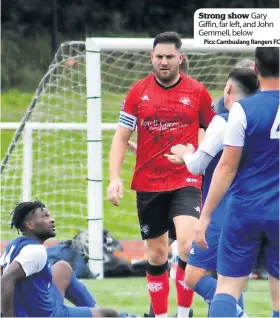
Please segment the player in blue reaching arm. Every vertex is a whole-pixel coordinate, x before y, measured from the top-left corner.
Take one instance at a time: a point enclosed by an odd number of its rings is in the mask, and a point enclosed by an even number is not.
[[[53,218],[42,202],[38,201],[32,202],[24,202],[17,205],[13,212],[11,227],[16,227],[23,235],[10,242],[1,258],[1,266],[3,270],[3,274],[1,277],[1,308],[3,317],[115,317],[120,315],[115,310],[108,308],[93,308],[97,305],[95,301],[81,281],[78,280],[70,265],[64,261],[60,261],[51,267],[47,258],[47,253],[43,243],[48,239],[55,236],[55,223]],[[64,305],[64,299],[65,297],[78,307]]]
[[[191,251],[186,269],[187,285],[202,297],[209,305],[214,295],[217,284],[217,280],[211,276],[211,271],[215,271],[217,267],[217,255],[218,245],[226,208],[226,204],[229,194],[227,194],[212,214],[211,223],[207,231],[206,236],[209,243],[209,249],[205,250],[200,249],[194,242]],[[227,125],[228,113],[215,116],[206,131],[204,138],[196,151],[192,145],[177,145],[171,148],[172,155],[167,156],[172,161],[176,163],[185,162],[188,170],[195,174],[204,173],[203,190],[202,192],[203,196],[202,201],[204,202],[208,192],[214,170],[221,156],[223,147],[223,140]],[[255,94],[259,88],[259,82],[255,72],[247,68],[237,68],[230,72],[224,91],[225,106],[229,111],[234,102],[247,96]],[[237,306],[238,313],[238,317],[245,317],[243,310],[243,299],[242,295]]]
[[[255,50],[256,71],[260,82],[261,91],[253,96],[242,99],[233,105],[230,112],[226,134],[224,140],[224,148],[222,156],[214,172],[210,188],[204,205],[196,232],[196,244],[204,249],[208,248],[210,243],[205,236],[208,227],[211,221],[211,215],[218,205],[230,187],[231,195],[228,201],[226,214],[219,244],[217,265],[218,279],[216,292],[210,307],[210,317],[236,317],[236,304],[246,283],[253,266],[258,247],[262,241],[266,241],[267,251],[267,260],[273,312],[272,317],[279,317],[279,139],[280,135],[279,130],[280,115],[279,104],[279,48],[273,47],[260,47]]]

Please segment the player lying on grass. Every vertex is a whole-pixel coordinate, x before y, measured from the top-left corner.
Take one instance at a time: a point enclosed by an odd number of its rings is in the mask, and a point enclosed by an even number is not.
[[[178,163],[185,162],[188,170],[195,174],[204,173],[204,179],[202,193],[204,202],[208,192],[213,172],[222,154],[223,140],[227,124],[228,113],[215,116],[207,129],[203,140],[196,151],[192,145],[177,145],[171,148],[172,155],[166,155],[171,162]],[[216,288],[217,282],[210,274],[211,271],[216,270],[217,266],[217,250],[227,202],[229,195],[228,193],[223,200],[215,210],[212,216],[210,225],[206,234],[210,247],[206,250],[201,250],[194,242],[193,244],[186,269],[187,285],[198,293],[209,304],[214,296]],[[259,88],[259,82],[257,76],[252,70],[244,68],[238,68],[230,72],[224,92],[225,107],[229,110],[235,101],[245,97],[256,93]],[[243,316],[243,301],[241,296],[238,307],[238,316]]]
[[[229,189],[231,194],[227,204],[227,213],[225,214],[219,244],[217,262],[218,281],[215,295],[211,303],[209,317],[236,317],[236,304],[252,270],[258,249],[262,241],[266,241],[267,251],[267,263],[273,312],[272,317],[279,317],[279,135],[280,112],[279,105],[279,48],[273,47],[258,47],[255,51],[256,70],[260,83],[260,91],[252,96],[241,99],[233,105],[230,112],[224,140],[224,149],[220,160],[215,170],[196,231],[196,242],[199,247],[205,249],[209,248],[210,242],[206,235],[206,231],[211,223],[212,214]]]
[[[17,205],[14,210],[10,227],[14,227],[22,233],[22,235],[10,242],[1,258],[1,266],[3,269],[3,273],[1,277],[1,308],[3,317],[115,317],[120,315],[115,310],[108,308],[93,308],[97,305],[95,301],[81,281],[78,280],[70,265],[64,261],[60,261],[51,267],[47,259],[47,253],[43,243],[48,239],[55,236],[55,221],[43,203],[39,201],[32,202],[23,202]],[[64,305],[64,297],[77,306],[78,307]]]

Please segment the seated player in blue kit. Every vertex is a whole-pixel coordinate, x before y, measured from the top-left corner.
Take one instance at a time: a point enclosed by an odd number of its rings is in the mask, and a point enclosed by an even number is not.
[[[261,242],[265,242],[267,247],[267,263],[273,312],[272,317],[279,317],[279,141],[280,135],[279,128],[280,120],[279,97],[279,48],[273,47],[260,47],[255,50],[256,71],[260,82],[260,91],[254,95],[240,100],[233,105],[230,112],[225,136],[223,153],[214,173],[208,194],[204,205],[196,232],[196,244],[205,250],[209,247],[206,235],[206,231],[211,221],[211,215],[229,189],[231,194],[227,204],[227,212],[225,216],[219,244],[217,264],[218,280],[216,292],[211,304],[209,317],[236,317],[236,304],[246,283],[255,261],[257,251]]]
[[[214,296],[217,284],[217,280],[211,276],[211,271],[215,271],[217,267],[217,251],[228,198],[229,192],[220,203],[212,215],[211,222],[206,234],[209,248],[206,251],[201,249],[193,242],[186,269],[186,278],[187,286],[193,289],[209,304]],[[204,179],[202,192],[203,196],[202,201],[204,202],[208,192],[214,170],[222,154],[223,145],[223,141],[227,125],[228,113],[214,116],[206,132],[204,137],[196,152],[192,145],[177,145],[171,148],[171,152],[176,157],[169,156],[170,160],[179,159],[184,161],[189,171],[195,174],[204,173]],[[248,96],[255,94],[259,88],[259,82],[257,76],[254,71],[247,68],[238,68],[231,71],[228,78],[224,92],[225,107],[229,110],[235,101]],[[237,317],[245,316],[243,310],[243,302],[242,296],[237,307]]]
[[[32,202],[24,202],[17,205],[13,212],[11,226],[21,231],[22,235],[10,242],[1,258],[1,266],[3,270],[3,274],[1,277],[1,309],[3,317],[115,317],[120,315],[115,310],[108,308],[93,308],[97,305],[95,301],[81,281],[78,280],[70,265],[64,261],[60,261],[51,267],[48,261],[46,249],[43,245],[44,241],[55,236],[55,225],[54,220],[46,208],[44,204],[39,201]],[[64,305],[64,297],[72,302],[76,307]]]

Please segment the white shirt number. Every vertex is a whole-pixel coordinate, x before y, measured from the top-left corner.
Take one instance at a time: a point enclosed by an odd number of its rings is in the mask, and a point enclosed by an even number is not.
[[[279,128],[280,122],[280,106],[279,106],[276,116],[276,117],[272,126],[270,134],[270,138],[273,139],[280,139],[280,132]]]

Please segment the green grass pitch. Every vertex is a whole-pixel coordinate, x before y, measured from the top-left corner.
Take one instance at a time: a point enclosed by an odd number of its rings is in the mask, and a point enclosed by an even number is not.
[[[124,311],[141,316],[149,309],[149,298],[147,289],[146,278],[108,279],[103,280],[85,280],[84,282],[94,296],[96,297],[98,305],[103,306],[110,306],[120,311]],[[268,281],[251,281],[250,279],[248,289],[245,293],[244,291],[245,311],[249,317],[271,317],[271,305],[269,297],[268,285]],[[194,311],[194,317],[207,317],[207,306],[202,299],[196,294],[192,308]],[[170,288],[169,313],[170,317],[176,313],[176,293],[174,281],[170,281]]]

